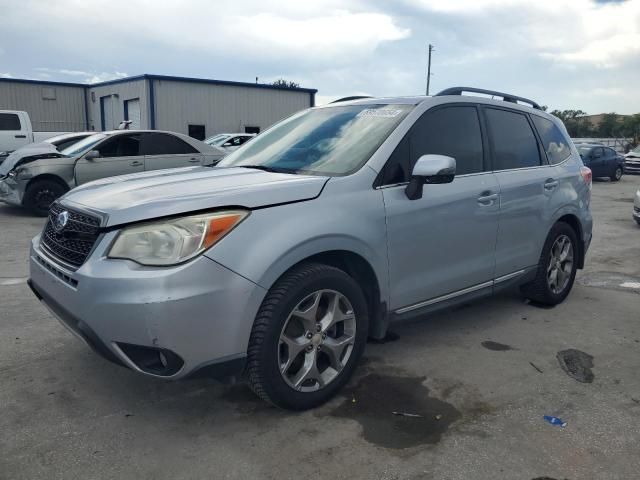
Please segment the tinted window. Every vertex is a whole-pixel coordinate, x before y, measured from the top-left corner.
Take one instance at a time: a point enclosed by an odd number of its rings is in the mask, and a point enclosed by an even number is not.
[[[494,109],[486,109],[486,113],[493,144],[493,170],[500,170],[521,168],[537,166],[541,164],[540,154],[536,138],[525,115],[509,111]]]
[[[17,131],[21,130],[19,118],[17,114],[0,113],[0,130],[9,131]]]
[[[603,148],[599,147],[592,149],[592,157],[597,158],[599,158],[603,156]]]
[[[146,155],[163,155],[199,153],[196,149],[178,137],[169,134],[159,133],[154,133],[145,135],[144,145],[145,143],[144,151]]]
[[[608,157],[613,157],[617,156],[617,154],[613,149],[609,148],[605,148],[604,150],[605,152],[605,156]]]
[[[97,148],[101,157],[115,157],[136,156],[141,155],[140,150],[140,135],[136,134],[137,135],[119,135],[106,141]]]
[[[452,106],[426,112],[412,127],[410,131],[400,143],[387,162],[383,174],[383,184],[390,184],[401,183],[409,181],[414,164],[420,156],[428,154],[438,154],[450,156],[456,159],[456,175],[474,173],[483,171],[483,155],[482,140],[478,116],[476,108],[472,106]]]
[[[205,139],[205,126],[203,125],[188,125],[188,135],[193,138],[195,138],[202,141]]]
[[[551,121],[533,114],[532,114],[532,119],[540,136],[549,161],[552,164],[557,164],[563,161],[570,156],[571,152],[568,142],[558,127]]]

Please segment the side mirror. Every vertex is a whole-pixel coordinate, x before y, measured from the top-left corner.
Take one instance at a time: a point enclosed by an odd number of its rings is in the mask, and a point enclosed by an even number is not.
[[[405,190],[406,196],[411,200],[422,199],[423,187],[424,183],[435,184],[451,183],[455,177],[456,167],[456,160],[448,156],[432,154],[428,154],[420,157],[415,164],[412,173],[411,179]]]
[[[100,157],[100,154],[98,150],[90,150],[84,157],[85,159],[90,161]]]

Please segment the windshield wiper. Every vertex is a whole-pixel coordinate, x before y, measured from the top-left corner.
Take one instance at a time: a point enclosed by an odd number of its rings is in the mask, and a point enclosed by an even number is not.
[[[272,167],[261,165],[237,165],[237,167],[255,169],[275,173],[286,173],[293,174],[297,171],[293,169],[289,169],[278,167]]]

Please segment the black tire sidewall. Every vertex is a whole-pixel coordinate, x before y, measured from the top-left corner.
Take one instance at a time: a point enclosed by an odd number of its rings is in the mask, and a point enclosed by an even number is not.
[[[45,190],[53,192],[55,198],[58,198],[65,193],[65,189],[55,181],[43,180],[35,182],[27,187],[23,204],[27,208],[37,215],[42,216],[48,215],[48,209],[39,208],[36,202],[38,195]]]
[[[614,181],[619,181],[622,177],[624,172],[623,171],[622,167],[616,167],[611,177],[611,180]],[[620,175],[618,178],[617,174],[619,170],[620,174]]]
[[[544,284],[546,289],[546,294],[550,303],[555,304],[561,303],[567,297],[571,290],[574,282],[577,271],[578,255],[579,254],[577,237],[573,228],[564,222],[558,222],[552,229],[545,243],[545,252],[543,256],[543,261],[539,268],[543,269],[545,280]],[[563,290],[557,294],[551,291],[547,281],[546,271],[549,264],[551,253],[551,249],[557,239],[560,235],[565,235],[570,239],[572,246],[574,259],[573,262],[571,275],[569,281]]]
[[[263,386],[272,402],[280,407],[297,410],[312,408],[325,402],[333,396],[348,380],[356,367],[364,349],[366,342],[368,326],[368,311],[366,299],[361,290],[352,278],[340,270],[331,268],[320,270],[308,276],[288,289],[286,296],[274,309],[260,357],[260,367],[265,381]],[[281,376],[278,363],[278,353],[280,333],[289,314],[305,297],[314,292],[323,289],[328,289],[337,291],[344,295],[349,301],[354,310],[356,318],[356,339],[348,363],[333,381],[323,389],[313,392],[299,392],[291,388]]]

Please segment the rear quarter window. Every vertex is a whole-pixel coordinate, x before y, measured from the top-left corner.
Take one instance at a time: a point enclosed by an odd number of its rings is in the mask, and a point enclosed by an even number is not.
[[[570,156],[571,150],[567,140],[559,128],[551,121],[536,115],[532,115],[533,122],[540,136],[548,159],[551,164],[556,164],[560,163]]]

